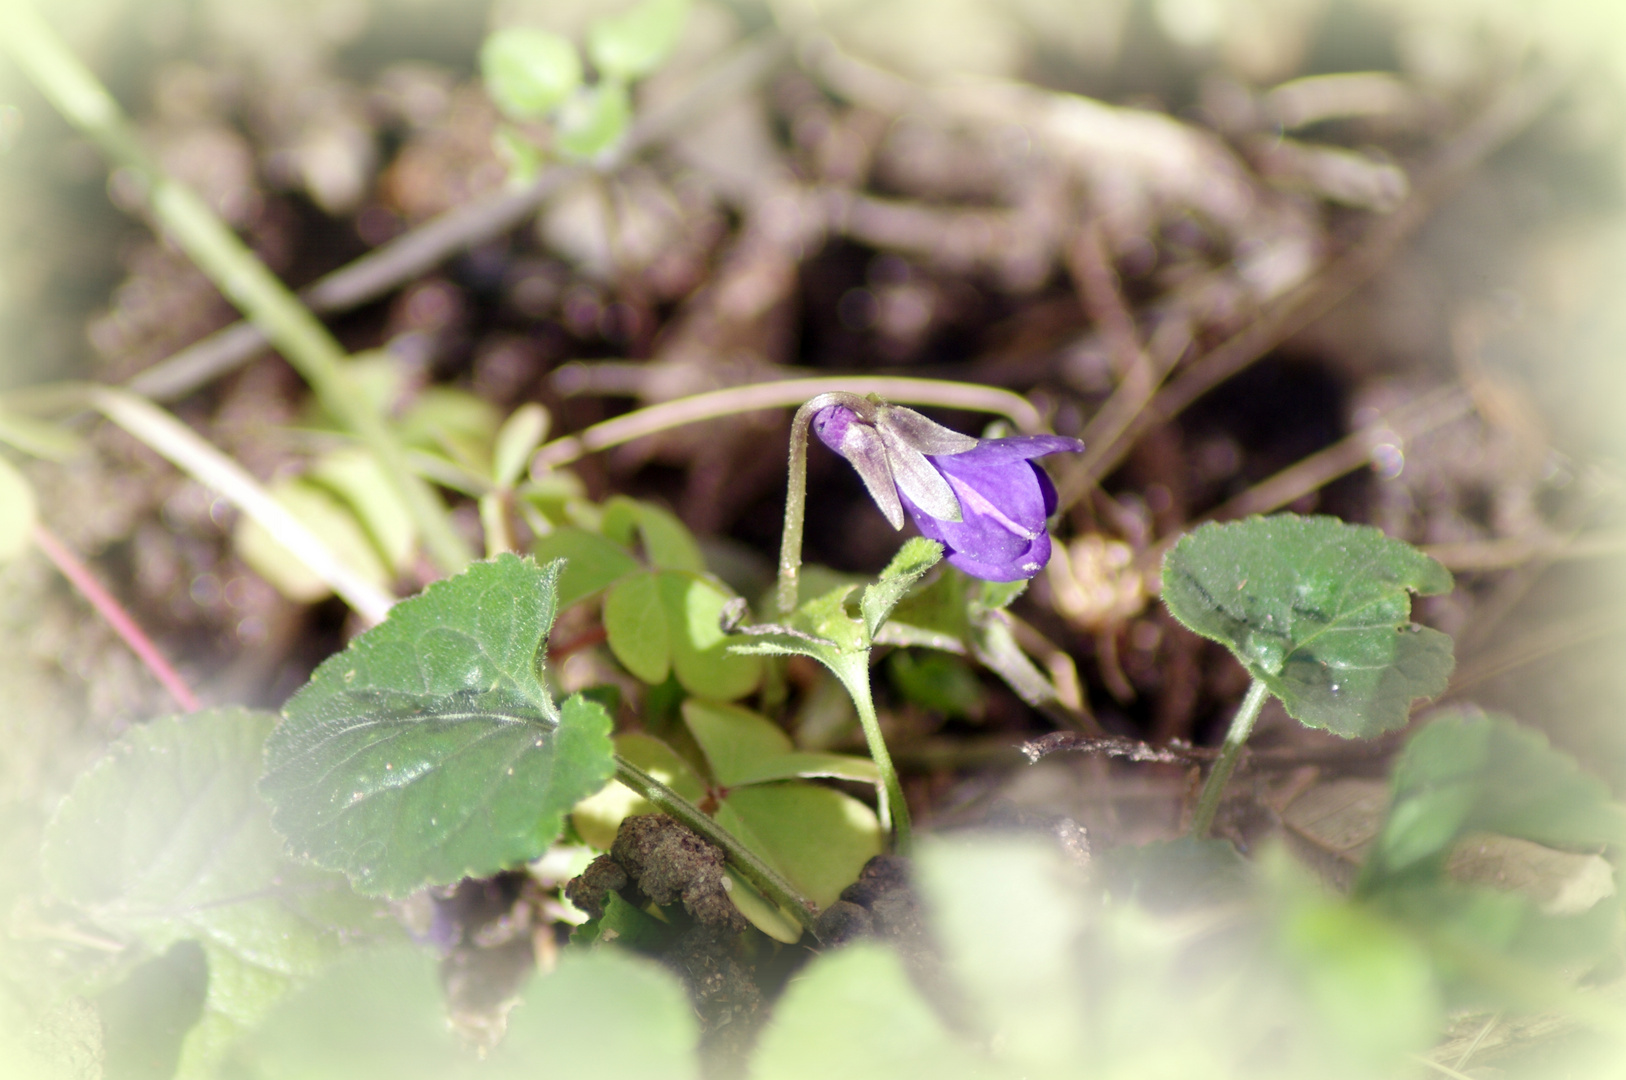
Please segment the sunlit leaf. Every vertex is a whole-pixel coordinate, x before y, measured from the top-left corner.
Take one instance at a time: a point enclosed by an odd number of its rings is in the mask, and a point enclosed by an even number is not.
[[[660,684],[671,672],[691,694],[717,700],[731,700],[748,694],[760,682],[761,664],[755,658],[731,654],[719,623],[729,595],[710,580],[693,573],[663,570],[630,575],[613,586],[605,600],[604,623],[612,653],[636,676],[650,685]]]
[[[501,488],[512,488],[525,473],[531,456],[546,435],[550,420],[547,410],[539,403],[529,402],[515,409],[496,434],[493,449],[493,478]]]
[[[873,760],[849,755],[797,751],[786,733],[766,718],[737,706],[691,699],[683,703],[682,711],[686,724],[705,754],[718,783],[730,787],[796,778],[833,777],[875,784],[878,774]]]
[[[328,546],[341,561],[367,581],[382,587],[388,583],[391,574],[355,513],[331,493],[305,479],[295,477],[276,482],[269,489],[272,496]],[[245,517],[240,519],[234,535],[235,549],[244,562],[290,599],[303,602],[317,601],[331,592],[331,588],[256,520]]]
[[[829,788],[794,782],[736,788],[721,803],[714,818],[777,869],[804,896],[822,908],[835,901],[843,888],[855,881],[865,862],[881,851],[881,831],[874,812],[854,798]]]
[[[567,39],[543,30],[528,28],[511,28],[498,31],[487,38],[480,52],[480,66],[487,90],[497,107],[514,120],[538,120],[566,99],[582,82],[582,65],[575,48]]]
[[[315,464],[307,475],[314,482],[329,489],[351,509],[386,566],[397,573],[408,565],[416,543],[416,527],[409,509],[381,466],[370,452],[360,448],[349,448],[326,455]]]
[[[589,27],[587,38],[588,55],[599,72],[609,78],[629,82],[649,75],[664,63],[679,39],[689,12],[690,0],[644,0],[623,13],[595,20]]]
[[[1168,553],[1163,564],[1163,599],[1176,618],[1193,631],[1223,644],[1304,724],[1346,736],[1368,737],[1404,725],[1413,700],[1435,696],[1444,689],[1453,663],[1450,637],[1410,621],[1410,593],[1429,595],[1447,592],[1453,587],[1449,571],[1427,555],[1370,527],[1350,525],[1335,518],[1282,515],[1224,524],[1207,524],[1184,536]]]
[[[613,773],[609,718],[601,706],[577,695],[556,709],[540,676],[546,638],[552,623],[558,567],[507,555],[479,564],[392,608],[389,617],[322,665],[284,710],[285,719],[269,740],[262,789],[274,805],[274,822],[297,853],[323,867],[345,871],[363,892],[400,896],[418,887],[489,874],[539,856],[558,835],[564,814],[583,798],[598,791]]]
[[[555,144],[562,154],[575,160],[591,160],[611,150],[619,141],[631,120],[631,102],[626,86],[618,81],[602,80],[593,87],[580,89],[559,108],[556,121]]]

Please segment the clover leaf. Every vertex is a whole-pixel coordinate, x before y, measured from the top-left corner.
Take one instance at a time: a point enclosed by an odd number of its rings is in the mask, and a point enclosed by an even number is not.
[[[318,866],[344,871],[361,892],[399,897],[419,887],[488,874],[538,856],[554,841],[571,806],[602,788],[614,771],[609,718],[600,705],[578,695],[556,708],[542,680],[541,665],[554,614],[559,562],[539,568],[532,560],[506,555],[477,565],[396,606],[386,620],[324,663],[284,710],[284,720],[268,741],[262,790],[274,807],[273,822],[296,851]]]
[[[1347,737],[1367,737],[1403,726],[1413,701],[1443,692],[1454,661],[1450,637],[1410,621],[1410,593],[1434,596],[1452,588],[1450,572],[1427,555],[1370,527],[1351,525],[1331,517],[1277,516],[1203,526],[1182,538],[1166,556],[1163,567],[1163,598],[1171,613],[1190,630],[1225,645],[1299,722]]]

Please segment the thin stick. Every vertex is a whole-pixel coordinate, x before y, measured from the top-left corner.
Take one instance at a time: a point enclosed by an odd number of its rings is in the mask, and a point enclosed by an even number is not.
[[[1189,365],[1176,379],[1153,397],[1109,445],[1101,445],[1085,474],[1061,493],[1062,505],[1069,505],[1096,481],[1112,471],[1143,432],[1169,420],[1210,389],[1246,368],[1282,341],[1324,315],[1374,276],[1453,188],[1489,154],[1531,123],[1550,104],[1569,76],[1550,67],[1532,74],[1505,90],[1435,157],[1398,211],[1377,220],[1360,241],[1309,280],[1284,295],[1239,332]]]
[[[98,145],[106,156],[140,181],[153,216],[226,297],[255,322],[308,383],[322,405],[362,439],[406,504],[430,554],[446,574],[460,570],[472,557],[436,493],[408,468],[403,448],[365,395],[356,393],[344,370],[345,352],[326,328],[191,189],[170,178],[146,149],[114,99],[52,29],[24,0],[0,2],[0,38],[21,69],[72,125]]]
[[[1043,431],[1044,419],[1026,399],[1012,392],[982,385],[903,377],[832,376],[758,383],[704,393],[644,408],[595,425],[543,445],[532,459],[532,470],[540,471],[564,465],[596,452],[680,426],[739,413],[798,405],[822,392],[841,391],[861,395],[874,394],[893,402],[963,409],[1004,416],[1023,432]]]
[[[256,521],[369,623],[381,622],[393,603],[393,598],[346,565],[321,538],[272,497],[252,475],[166,411],[129,392],[108,387],[91,386],[81,391],[87,403],[205,486],[219,493],[250,518]]]
[[[196,712],[202,705],[187,683],[165,658],[156,646],[118,601],[56,536],[42,524],[36,523],[32,535],[35,544],[130,648],[148,670],[165,688],[184,712]]]
[[[1204,839],[1209,833],[1226,785],[1235,769],[1244,746],[1269,694],[1268,689],[1263,681],[1254,678],[1230,725],[1219,755],[1201,791],[1193,816],[1190,833],[1193,838]]]
[[[793,417],[789,445],[786,502],[778,571],[777,606],[781,614],[788,615],[797,608],[799,600],[799,570],[802,555],[806,494],[807,432],[810,421],[823,396],[819,395],[800,406]]]

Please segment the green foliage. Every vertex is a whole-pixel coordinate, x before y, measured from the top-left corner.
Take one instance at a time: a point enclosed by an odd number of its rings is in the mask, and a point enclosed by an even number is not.
[[[387,926],[336,877],[312,872],[289,862],[254,789],[272,716],[239,709],[220,709],[164,719],[129,730],[102,761],[80,777],[48,828],[42,857],[45,876],[54,892],[107,932],[138,946],[142,955],[157,956],[181,941],[199,942],[209,972],[203,1015],[181,1049],[181,1076],[203,1075],[225,1044],[256,1023],[284,992],[328,963],[345,937]]]
[[[905,596],[926,573],[942,559],[944,549],[940,543],[921,537],[915,537],[906,542],[882,572],[877,581],[864,589],[860,603],[866,633],[872,639],[882,625]]]
[[[822,909],[835,901],[843,888],[855,881],[866,862],[882,850],[882,833],[874,812],[862,803],[835,789],[803,783],[789,782],[742,787],[730,792],[721,802],[714,818],[778,871],[805,897]]]
[[[915,650],[900,650],[889,656],[887,668],[890,683],[907,701],[950,718],[980,717],[983,707],[981,684],[967,664],[956,656],[939,652],[922,652]]]
[[[268,743],[262,789],[274,807],[273,821],[298,852],[318,865],[345,871],[362,891],[398,897],[417,888],[491,873],[540,855],[559,833],[563,816],[577,801],[601,789],[613,771],[609,718],[600,706],[577,695],[557,709],[543,683],[541,665],[553,617],[558,564],[539,567],[529,559],[505,556],[472,568],[395,607],[388,618],[323,664],[285,709],[285,718]]]
[[[538,539],[533,547],[533,554],[540,562],[564,561],[557,588],[559,609],[564,609],[603,590],[616,581],[638,570],[640,564],[624,547],[596,533],[566,525]]]
[[[1550,747],[1544,737],[1503,717],[1464,710],[1439,715],[1412,738],[1393,769],[1389,810],[1357,883],[1356,894],[1412,927],[1436,948],[1438,964],[1461,999],[1526,1008],[1555,992],[1554,974],[1594,964],[1621,932],[1621,913],[1612,872],[1595,852],[1626,839],[1626,810],[1612,801],[1602,782],[1581,772],[1572,759]],[[1562,887],[1543,890],[1540,884],[1555,877]]]
[[[1163,567],[1163,598],[1172,615],[1193,631],[1225,645],[1299,722],[1346,736],[1369,737],[1404,725],[1413,701],[1442,692],[1453,664],[1450,637],[1410,622],[1410,591],[1430,596],[1451,590],[1451,574],[1427,555],[1370,527],[1350,525],[1333,518],[1280,515],[1226,524],[1207,524],[1183,537],[1166,556]]]
[[[1392,772],[1392,798],[1387,820],[1362,874],[1366,890],[1411,872],[1439,873],[1452,847],[1472,831],[1490,832],[1556,847],[1594,848],[1626,842],[1626,816],[1601,780],[1582,772],[1573,759],[1551,748],[1543,735],[1501,716],[1469,710],[1450,710],[1434,717],[1410,739]]]
[[[26,551],[31,544],[32,531],[37,518],[37,505],[32,487],[17,468],[4,458],[0,456],[0,564],[9,561]]]
[[[760,715],[737,706],[694,700],[683,703],[682,714],[688,729],[704,753],[712,775],[720,785],[728,788],[794,778],[829,777],[873,784],[877,778],[875,762],[852,755],[798,751],[785,731]]]
[[[757,687],[762,673],[758,659],[730,654],[720,624],[725,604],[732,598],[721,586],[695,573],[675,570],[637,572],[613,584],[605,598],[604,625],[610,648],[620,662],[639,679],[652,685],[664,682],[671,673],[688,692],[722,701],[740,698]]]
[[[434,959],[414,951],[373,951],[361,953],[279,1008],[275,1015],[234,1053],[234,1074],[259,1080],[313,1080],[381,1076],[404,1080],[517,1080],[541,1075],[694,1078],[697,1032],[686,997],[670,975],[651,964],[614,950],[568,951],[553,972],[533,978],[507,1019],[507,1033],[502,1043],[483,1059],[458,1041],[446,1024]]]
[[[558,111],[555,134],[555,146],[568,158],[579,160],[592,160],[614,148],[630,122],[632,110],[630,96],[625,84],[611,81],[602,81],[572,97]]]
[[[851,947],[820,957],[788,988],[759,1044],[752,1074],[757,1080],[834,1075],[864,1077],[942,1075],[962,1077],[1181,1076],[1268,1078],[1392,1076],[1438,1033],[1441,1015],[1425,951],[1381,916],[1319,892],[1283,862],[1242,869],[1237,891],[1219,920],[1202,903],[1162,911],[1113,895],[1037,840],[983,836],[934,841],[919,852],[918,883],[944,962],[903,961],[877,945]]]
[[[919,995],[898,955],[882,945],[859,943],[821,957],[806,975],[790,983],[778,1004],[775,1017],[763,1034],[753,1061],[754,1080],[823,1080],[838,1076],[846,1080],[892,1080],[903,1077],[939,1077],[950,1080],[986,1075],[947,1028],[935,1009]]]
[[[498,31],[485,40],[480,53],[480,68],[488,92],[501,111],[510,118],[522,121],[539,120],[564,101],[582,84],[583,74],[581,62],[572,43],[553,33],[531,28],[512,28]]]
[[[630,82],[650,75],[664,63],[677,43],[688,16],[690,5],[689,0],[644,0],[623,13],[595,20],[589,28],[587,36],[587,53],[602,77],[623,82]]]

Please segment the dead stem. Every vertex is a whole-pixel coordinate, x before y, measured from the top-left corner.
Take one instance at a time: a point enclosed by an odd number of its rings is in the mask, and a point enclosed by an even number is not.
[[[1521,79],[1501,93],[1442,150],[1423,171],[1407,200],[1394,213],[1378,218],[1359,242],[1325,266],[1319,274],[1286,294],[1235,335],[1197,359],[1141,407],[1110,444],[1093,446],[1087,469],[1079,469],[1060,493],[1063,508],[1070,505],[1115,468],[1133,444],[1149,429],[1170,420],[1213,387],[1234,376],[1288,338],[1334,308],[1379,271],[1404,242],[1445,198],[1491,153],[1534,121],[1568,81],[1566,73],[1546,67]]]

